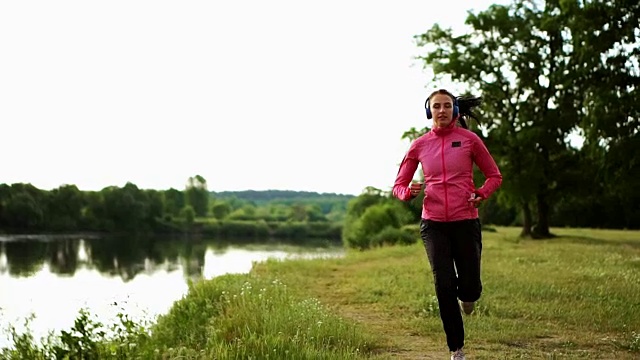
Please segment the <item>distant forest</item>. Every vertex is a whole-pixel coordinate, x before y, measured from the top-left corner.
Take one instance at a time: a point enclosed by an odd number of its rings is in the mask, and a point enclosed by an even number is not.
[[[342,218],[343,213],[345,212],[347,203],[357,196],[345,194],[327,193],[322,193],[306,191],[280,190],[245,190],[243,191],[234,191],[210,192],[212,198],[221,201],[231,201],[235,200],[250,203],[259,206],[274,205],[278,204],[283,205],[290,205],[299,203],[319,206],[323,214],[328,214],[333,211],[341,214],[335,214],[334,218],[338,217]]]
[[[339,240],[341,236],[341,226],[347,210],[347,204],[355,196],[349,195],[277,190],[225,192],[218,193],[207,190],[207,182],[202,176],[190,177],[184,190],[171,189],[165,190],[141,189],[131,182],[122,187],[110,186],[98,191],[81,191],[74,185],[63,185],[53,190],[43,190],[26,183],[0,184],[0,233],[9,234],[42,233],[72,233],[77,232],[193,235],[215,237],[253,239],[276,238],[322,238]]]
[[[321,201],[332,201],[336,200],[341,201],[347,201],[355,197],[354,195],[331,193],[324,193],[305,191],[281,190],[246,190],[242,191],[226,191],[218,192],[210,191],[213,198],[224,199],[235,198],[243,200],[252,201],[257,204],[271,202],[291,202],[300,201],[305,202],[309,201],[312,202],[320,200]]]

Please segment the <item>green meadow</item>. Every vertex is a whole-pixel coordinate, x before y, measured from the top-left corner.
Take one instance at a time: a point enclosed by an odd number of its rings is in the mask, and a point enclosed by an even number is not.
[[[439,316],[431,274],[422,243],[412,245],[387,247],[364,251],[349,250],[344,258],[274,261],[255,264],[250,274],[220,276],[212,280],[190,284],[189,294],[175,303],[170,312],[150,324],[134,324],[123,315],[121,326],[105,331],[86,314],[80,314],[73,329],[41,341],[13,330],[14,346],[0,351],[1,359],[100,359],[104,358],[127,359],[448,359],[448,354]],[[464,317],[467,335],[465,348],[469,359],[640,359],[640,232],[584,229],[551,229],[558,237],[547,240],[518,239],[519,229],[499,227],[492,231],[485,231],[483,243],[483,276],[484,292],[474,314]]]

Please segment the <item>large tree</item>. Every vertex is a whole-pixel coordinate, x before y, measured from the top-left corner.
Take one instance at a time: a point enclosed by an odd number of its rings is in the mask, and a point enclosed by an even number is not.
[[[192,207],[197,217],[203,217],[207,216],[209,209],[209,201],[210,195],[207,186],[207,182],[205,178],[199,175],[189,178],[187,184],[185,192],[186,198],[186,204]]]
[[[61,186],[48,192],[47,199],[47,225],[48,229],[57,230],[77,230],[80,221],[82,216],[82,210],[85,204],[84,194],[78,189],[76,185],[61,185]]]
[[[587,161],[596,165],[599,170],[593,178],[599,186],[594,188],[597,198],[588,205],[603,209],[610,216],[609,225],[613,227],[640,228],[640,193],[637,189],[640,170],[640,96],[638,89],[640,82],[640,3],[636,0],[617,0],[604,3],[591,1],[581,9],[583,16],[572,18],[573,47],[580,61],[576,62],[573,71],[580,74],[581,84],[580,100],[584,113],[583,131],[585,138],[584,156]],[[571,3],[572,9],[580,7],[575,3]]]
[[[621,102],[620,95],[629,96],[630,87],[620,84],[638,76],[629,74],[629,68],[637,65],[637,49],[628,51],[636,58],[625,62],[604,60],[623,43],[637,44],[638,1],[618,0],[605,3],[597,1],[531,1],[517,0],[509,5],[493,5],[477,15],[470,13],[466,22],[472,29],[468,34],[456,35],[449,29],[442,29],[436,25],[424,34],[416,36],[418,45],[427,51],[422,58],[426,67],[433,68],[435,82],[449,77],[465,85],[468,91],[483,96],[482,117],[488,137],[487,142],[505,176],[502,191],[504,200],[521,207],[523,215],[523,235],[551,237],[549,229],[551,210],[555,200],[576,189],[575,184],[580,174],[577,166],[577,149],[572,145],[570,134],[588,134],[604,125],[593,119],[610,119],[610,114],[597,114],[597,104],[614,107]],[[596,41],[603,32],[607,33],[607,44],[591,47],[585,45],[588,40]],[[609,76],[610,87],[602,88],[602,74]],[[602,14],[596,18],[589,16],[595,12]],[[607,65],[595,67],[595,63]],[[600,72],[593,68],[606,69]]]

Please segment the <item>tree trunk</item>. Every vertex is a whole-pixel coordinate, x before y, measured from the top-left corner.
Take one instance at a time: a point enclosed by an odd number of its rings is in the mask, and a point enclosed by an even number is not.
[[[549,190],[549,179],[551,179],[550,158],[549,151],[546,146],[541,146],[541,155],[545,165],[543,167],[543,181],[540,185],[540,187],[536,195],[537,209],[537,223],[533,228],[533,237],[541,239],[549,238],[553,237],[549,229],[549,216],[550,218],[548,198]]]
[[[536,238],[551,238],[552,234],[550,233],[549,224],[549,205],[546,196],[543,194],[539,194],[536,196],[537,200],[537,223],[533,229],[533,236]]]
[[[532,235],[532,216],[530,207],[528,201],[523,201],[522,206],[522,211],[523,221],[522,230],[520,236],[522,238],[530,238]]]

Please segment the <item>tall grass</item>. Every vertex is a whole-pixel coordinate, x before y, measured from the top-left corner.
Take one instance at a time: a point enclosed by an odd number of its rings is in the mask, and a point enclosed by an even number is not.
[[[154,331],[154,341],[162,353],[196,358],[219,359],[355,359],[369,352],[375,339],[358,326],[331,313],[316,298],[303,298],[292,296],[286,284],[276,278],[238,275],[226,275],[207,282],[200,282],[191,286],[188,296],[176,303],[168,314],[160,318]]]
[[[0,351],[0,359],[56,359],[73,352],[92,355],[83,358],[158,359],[384,359],[448,358],[430,269],[422,244],[386,247],[365,251],[348,251],[344,258],[301,260],[272,260],[255,265],[250,274],[221,276],[212,280],[190,284],[188,295],[175,303],[169,312],[149,326],[134,324],[123,319],[120,332],[104,331],[84,315],[69,334],[53,336],[48,342],[37,343],[26,334],[14,334],[14,348]],[[516,228],[497,228],[495,232],[484,232],[482,270],[484,291],[473,315],[464,317],[466,333],[466,349],[470,359],[640,359],[640,232],[581,229],[552,229],[559,237],[548,240],[519,240]]]

